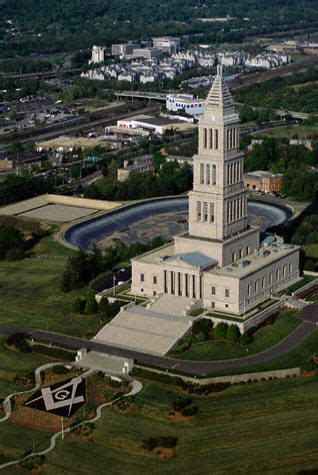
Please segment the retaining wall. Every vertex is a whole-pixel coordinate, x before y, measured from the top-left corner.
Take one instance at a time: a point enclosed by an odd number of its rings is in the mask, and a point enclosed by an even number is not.
[[[139,365],[134,366],[154,373],[181,379],[188,382],[198,385],[206,385],[214,383],[230,383],[232,384],[244,382],[254,382],[266,380],[277,379],[282,379],[288,377],[292,377],[299,376],[301,372],[300,368],[293,368],[260,372],[232,375],[216,377],[206,378],[196,378],[160,370],[153,368],[143,367]]]

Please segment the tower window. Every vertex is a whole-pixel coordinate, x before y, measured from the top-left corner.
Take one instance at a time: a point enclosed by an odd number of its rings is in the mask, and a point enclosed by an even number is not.
[[[216,185],[216,165],[212,165],[212,185]]]
[[[199,201],[198,200],[196,204],[197,208],[197,221],[200,222],[202,218],[201,206],[201,202]]]
[[[202,163],[200,163],[200,184],[204,184],[204,164]]]
[[[204,128],[203,131],[203,147],[206,148],[207,148],[207,128]]]
[[[215,217],[215,210],[214,203],[210,203],[210,223],[214,223]]]
[[[140,281],[143,282],[144,282],[144,274],[142,274],[144,273],[140,274]]]
[[[217,128],[215,131],[215,149],[218,150],[218,143],[219,139],[218,130]]]
[[[225,297],[228,298],[229,298],[230,294],[230,289],[226,288],[225,291]]]
[[[204,222],[208,222],[208,204],[209,203],[205,202],[203,204],[203,220]]]
[[[206,184],[208,184],[209,186],[210,182],[210,166],[208,163],[206,166]]]
[[[209,132],[209,148],[212,149],[213,147],[213,129],[210,129]]]

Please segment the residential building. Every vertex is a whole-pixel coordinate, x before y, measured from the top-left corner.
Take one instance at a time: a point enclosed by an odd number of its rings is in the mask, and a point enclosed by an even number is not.
[[[117,180],[122,182],[126,180],[132,172],[144,173],[147,172],[153,172],[153,159],[152,155],[144,155],[142,156],[135,157],[129,160],[124,160],[124,167],[117,169]]]
[[[101,63],[105,61],[105,57],[106,47],[102,46],[98,46],[94,45],[92,49],[92,55],[90,63]]]
[[[244,174],[243,179],[245,187],[250,190],[255,191],[259,191],[267,193],[275,193],[280,192],[282,182],[283,174],[273,174],[269,172],[263,171],[255,171]]]
[[[154,37],[153,40],[153,47],[161,50],[165,53],[168,53],[169,55],[178,53],[179,49],[180,51],[180,46],[181,42],[180,38],[174,37]]]

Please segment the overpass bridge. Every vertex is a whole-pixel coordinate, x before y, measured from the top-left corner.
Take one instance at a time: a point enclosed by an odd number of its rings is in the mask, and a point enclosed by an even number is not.
[[[167,93],[144,92],[142,91],[114,91],[114,94],[118,99],[129,98],[132,100],[137,99],[152,101],[156,101],[164,103],[166,102]],[[278,109],[271,109],[275,114],[281,118],[286,118],[284,117],[289,116],[296,120],[301,120],[303,121],[308,119],[314,115],[317,116],[317,114],[312,114],[294,111]],[[248,106],[255,110],[265,110],[265,107],[257,106]],[[240,103],[236,103],[236,105],[244,105]],[[179,92],[173,91],[169,91],[172,92],[178,93]]]

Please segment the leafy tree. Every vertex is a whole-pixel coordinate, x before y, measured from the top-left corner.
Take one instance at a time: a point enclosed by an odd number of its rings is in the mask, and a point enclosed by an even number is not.
[[[213,331],[215,338],[225,339],[226,338],[228,329],[228,325],[225,323],[221,322],[217,324]]]
[[[239,339],[240,335],[240,332],[237,326],[235,325],[230,325],[227,330],[226,337],[227,340],[235,342]]]
[[[249,332],[245,332],[245,333],[240,335],[239,340],[240,344],[245,346],[250,344],[253,340],[253,339],[250,333]]]
[[[90,291],[87,296],[86,300],[85,309],[85,313],[88,314],[93,314],[97,312],[97,303],[95,297],[95,293],[94,291]]]

